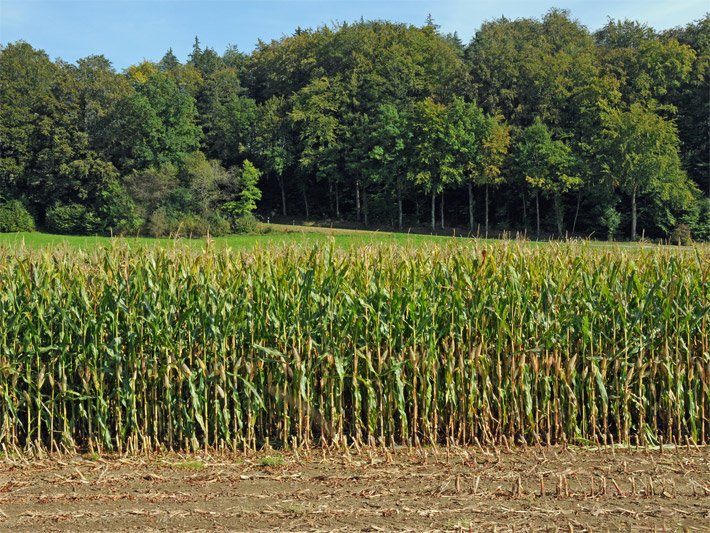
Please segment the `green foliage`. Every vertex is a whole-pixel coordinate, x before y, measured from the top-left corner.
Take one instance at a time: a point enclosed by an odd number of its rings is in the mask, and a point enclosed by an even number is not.
[[[473,85],[477,100],[487,113],[504,115],[509,122],[517,127],[525,127],[531,124],[535,116],[539,117],[547,124],[555,126],[562,125],[575,93],[587,87],[597,75],[594,42],[585,28],[577,21],[571,18],[568,12],[552,9],[540,20],[525,18],[512,20],[505,18],[485,22],[477,32],[467,50],[467,61],[471,69]]]
[[[186,213],[176,209],[172,206],[158,208],[150,215],[146,229],[149,236],[156,237],[171,237],[176,238],[180,237],[195,238],[207,236],[222,236],[231,233],[231,225],[229,221],[217,212],[211,212],[206,214]]]
[[[604,210],[602,215],[600,218],[600,224],[607,230],[606,236],[607,240],[614,240],[618,229],[621,223],[621,215],[613,206],[607,206]]]
[[[322,245],[243,250],[221,249],[202,242],[194,247],[169,244],[136,249],[120,244],[82,253],[67,253],[66,248],[36,250],[0,248],[0,329],[4,336],[0,390],[0,447],[7,449],[77,447],[111,453],[153,453],[156,447],[189,452],[222,446],[237,450],[292,444],[342,446],[344,439],[361,447],[379,438],[399,446],[522,443],[533,446],[582,440],[630,445],[684,439],[703,445],[709,443],[707,362],[707,284],[710,266],[707,247],[687,250],[664,247],[596,247],[585,244],[518,245],[507,241],[493,244],[429,241],[422,247],[379,245],[341,249]],[[264,467],[281,461],[265,458]]]
[[[78,69],[61,62],[51,63],[44,52],[37,51],[24,42],[0,49],[0,195],[27,198],[28,205],[40,217],[53,202],[78,203],[94,206],[99,200],[102,186],[117,176],[115,168],[90,146],[96,123],[92,117],[99,117],[110,99],[97,88],[86,82],[88,63],[92,63],[92,72],[103,81],[112,75],[106,65],[97,59],[83,61]]]
[[[115,114],[120,101],[130,95],[133,90],[129,81],[115,72],[109,60],[100,55],[93,55],[79,60],[76,67],[71,70],[79,103],[78,120],[88,137],[89,145],[100,153],[102,158],[108,155],[102,148],[114,140],[107,136],[107,130],[111,117]]]
[[[510,145],[510,129],[503,121],[502,116],[487,116],[486,121],[485,134],[483,140],[480,177],[478,178],[478,182],[487,185],[497,185],[504,182],[503,167]]]
[[[259,225],[257,220],[253,214],[247,213],[235,219],[234,220],[231,225],[232,227],[232,231],[236,234],[253,234],[257,233],[259,229]]]
[[[51,127],[45,118],[45,108],[54,104],[55,98],[52,92],[56,75],[56,66],[51,63],[46,53],[35,49],[24,41],[7,45],[0,49],[0,194],[4,193],[14,196],[21,189],[27,189],[28,181],[38,149],[37,143],[41,129]]]
[[[136,75],[135,90],[118,102],[114,111],[108,119],[103,138],[104,148],[120,170],[127,171],[162,165],[168,163],[176,164],[187,154],[199,148],[203,134],[197,123],[197,110],[194,98],[187,92],[180,89],[175,81],[168,74],[160,73],[154,65],[144,74]]]
[[[240,178],[239,207],[234,213],[242,215],[248,213],[250,213],[256,209],[256,202],[261,199],[261,191],[257,186],[262,173],[248,160],[244,160]]]
[[[710,98],[708,98],[708,87],[710,83],[710,13],[706,13],[704,17],[683,27],[668,30],[667,35],[690,47],[696,54],[689,77],[671,88],[663,101],[677,109],[676,121],[682,148],[681,156],[686,170],[707,198],[710,194],[710,123],[707,119],[710,114]]]
[[[96,153],[87,150],[84,154],[77,154],[72,161],[60,166],[59,173],[48,192],[52,192],[54,197],[63,199],[67,201],[76,200],[84,204],[95,206],[101,203],[103,199],[103,192],[118,180],[118,174],[113,164],[101,159]]]
[[[171,231],[175,227],[170,219],[168,210],[164,207],[160,207],[152,212],[149,217],[147,224],[147,234],[153,237],[162,237],[171,235]]]
[[[538,117],[533,124],[523,131],[516,147],[516,160],[517,166],[526,183],[532,187],[536,199],[537,221],[537,234],[540,232],[539,204],[538,193],[552,197],[554,201],[554,208],[558,235],[562,235],[564,214],[561,196],[567,192],[579,189],[583,183],[582,179],[577,176],[570,175],[575,163],[575,159],[571,148],[561,140],[553,140],[551,133]]]
[[[286,183],[285,172],[288,167],[292,166],[295,159],[293,138],[288,117],[286,100],[282,97],[272,97],[263,103],[258,109],[258,116],[255,126],[253,144],[253,151],[258,158],[257,163],[264,169],[267,179],[271,178],[277,181],[281,194],[281,209],[283,217],[287,215]]]
[[[463,169],[464,173],[472,177],[482,173],[484,162],[484,144],[488,136],[489,122],[481,109],[476,104],[466,103],[461,97],[455,97],[447,109],[447,121],[449,129],[447,136],[450,140],[450,149],[454,156],[455,165]],[[461,181],[466,177],[462,174]]]
[[[279,455],[275,456],[268,456],[262,457],[259,461],[259,465],[264,467],[281,466],[285,464],[284,458]]]
[[[392,104],[382,104],[378,108],[373,121],[371,134],[373,138],[374,146],[370,152],[370,157],[379,163],[378,168],[380,172],[380,177],[385,179],[389,176],[395,176],[403,171],[404,163],[403,157],[406,146],[410,139],[406,130],[407,126],[406,119],[397,107]]]
[[[159,144],[158,140],[161,134],[162,125],[157,113],[152,107],[147,97],[136,92],[132,92],[121,100],[110,117],[100,143],[102,150],[107,153],[116,166],[123,172],[145,168],[157,162],[159,154]]]
[[[133,235],[139,233],[142,228],[144,221],[140,215],[138,207],[123,186],[119,182],[115,181],[108,184],[107,188],[101,193],[102,197],[102,201],[100,205],[98,214],[103,223],[103,231],[115,235]]]
[[[171,220],[171,226],[168,234],[177,237],[203,237],[208,235],[215,236],[221,236],[230,233],[230,222],[215,212],[207,216],[201,216],[192,214],[177,216]]]
[[[405,110],[399,110],[395,104],[382,104],[377,109],[373,118],[365,123],[366,127],[363,133],[366,140],[363,147],[371,148],[368,154],[361,156],[364,168],[367,169],[370,180],[381,190],[389,192],[394,191],[398,207],[398,227],[402,228],[402,209],[403,195],[408,188],[407,175],[407,148],[411,141],[411,133]],[[389,202],[389,196],[382,196]]]
[[[178,170],[173,164],[167,164],[157,168],[153,167],[140,171],[134,171],[124,178],[124,184],[131,197],[149,213],[153,211],[166,201],[168,197],[177,187],[179,183],[177,177]]]
[[[222,209],[234,220],[252,213],[256,208],[256,202],[261,199],[261,191],[257,186],[261,173],[249,160],[245,160],[242,167],[235,177],[238,184],[238,191],[235,198],[226,202],[222,205]]]
[[[698,218],[691,228],[695,239],[702,241],[710,241],[710,198],[706,197],[699,201]]]
[[[254,100],[244,95],[244,90],[241,85],[237,71],[233,69],[222,69],[215,72],[207,79],[206,84],[201,94],[200,113],[203,118],[202,123],[205,134],[204,143],[208,150],[208,156],[220,160],[225,166],[229,167],[238,163],[253,141],[253,132],[257,118],[257,106]]]
[[[559,140],[553,140],[549,129],[537,118],[532,125],[524,130],[518,144],[517,160],[518,166],[524,175],[527,182],[532,186],[546,193],[555,194],[561,194],[577,188],[581,185],[581,179],[565,174],[573,165],[574,161],[571,149],[563,142]]]
[[[170,72],[180,67],[180,63],[173,51],[170,47],[158,64],[158,69],[164,72]]]
[[[671,242],[677,243],[679,245],[688,245],[692,244],[692,236],[690,227],[687,224],[681,223],[674,229],[671,235]]]
[[[199,39],[195,37],[192,51],[189,57],[189,64],[193,65],[201,74],[203,78],[207,78],[220,68],[222,65],[222,61],[218,54],[211,48],[207,48],[203,50],[199,43]]]
[[[98,216],[89,210],[83,205],[75,203],[65,204],[57,201],[51,208],[47,210],[45,217],[45,225],[50,232],[62,234],[93,234],[99,230],[101,225],[101,221]]]
[[[691,47],[680,43],[674,38],[659,38],[652,29],[633,21],[612,21],[596,33],[596,38],[599,45],[603,71],[618,80],[620,93],[627,103],[647,103],[651,100],[662,99],[670,91],[678,87],[687,80],[691,72],[695,54]]]
[[[195,470],[201,470],[205,468],[205,464],[201,461],[195,460],[193,461],[185,461],[174,463],[170,465],[172,468],[180,469]]]
[[[223,199],[224,195],[224,189],[232,178],[217,160],[208,160],[202,152],[193,152],[185,157],[180,164],[178,175],[179,182],[186,191],[188,201],[182,208],[199,213],[204,215],[215,210]]]
[[[346,100],[345,87],[338,76],[334,79],[323,77],[315,80],[296,95],[290,117],[298,129],[302,147],[299,163],[305,170],[313,172],[320,178],[329,179],[337,170],[336,164],[338,152],[343,149],[341,144],[345,129],[342,119],[343,110]]]
[[[234,178],[216,161],[209,161],[200,151],[184,155],[177,166],[169,163],[157,168],[153,167],[140,171],[134,171],[124,179],[126,190],[146,220],[145,231],[152,236],[184,235],[188,236],[221,235],[228,232],[229,223],[221,214],[219,208],[229,195],[229,188]]]
[[[225,236],[232,232],[232,226],[229,220],[217,211],[215,211],[208,214],[206,218],[208,226],[209,235],[216,237]]]
[[[17,200],[12,200],[5,202],[0,202],[0,233],[34,231],[35,227],[34,219],[21,202]]]
[[[465,174],[480,157],[483,133],[476,140],[476,130],[480,128],[479,120],[483,116],[475,106],[467,106],[460,98],[455,98],[450,106],[435,102],[432,97],[413,103],[411,114],[411,123],[413,144],[411,147],[410,176],[431,195],[431,227],[435,230],[435,195],[443,193],[446,188],[459,185],[463,182]],[[441,215],[441,227],[444,228],[443,209]]]
[[[616,108],[610,109],[603,114],[604,131],[602,131],[601,148],[605,161],[603,165],[604,170],[613,183],[630,199],[632,220],[631,239],[636,237],[636,205],[638,197],[645,195],[656,202],[659,208],[654,211],[670,221],[665,229],[667,234],[675,225],[675,214],[692,207],[696,189],[682,168],[678,150],[678,136],[674,124],[639,104],[632,104],[627,111]]]
[[[69,65],[21,41],[0,47],[0,198],[20,198],[41,224],[54,204],[83,206],[93,219],[81,231],[116,233],[200,233],[259,208],[265,217],[326,218],[418,227],[427,221],[429,200],[433,230],[437,199],[441,221],[476,230],[476,205],[485,205],[485,227],[527,231],[532,206],[539,226],[560,236],[568,232],[598,235],[614,226],[609,209],[617,209],[622,221],[617,229],[635,237],[638,225],[647,236],[668,238],[680,224],[686,224],[697,239],[704,235],[704,203],[710,193],[710,101],[707,97],[710,68],[710,17],[660,33],[635,21],[611,21],[592,34],[565,10],[552,9],[539,18],[499,19],[482,23],[468,46],[430,21],[420,27],[384,21],[361,21],[302,30],[258,46],[248,55],[231,46],[221,54],[195,40],[191,54],[184,63],[169,49],[159,63],[144,60],[118,73],[104,56],[91,55]],[[245,167],[247,160],[262,172],[263,197]]]

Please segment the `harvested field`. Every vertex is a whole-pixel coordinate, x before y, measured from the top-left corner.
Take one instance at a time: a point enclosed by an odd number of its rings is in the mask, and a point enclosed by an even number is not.
[[[196,530],[393,531],[608,531],[710,530],[710,448],[686,446],[676,448],[596,450],[576,448],[546,447],[496,451],[477,448],[370,450],[331,453],[318,449],[278,455],[274,452],[245,455],[159,455],[141,459],[113,457],[82,456],[29,460],[8,458],[0,463],[0,529],[15,531],[192,531]]]

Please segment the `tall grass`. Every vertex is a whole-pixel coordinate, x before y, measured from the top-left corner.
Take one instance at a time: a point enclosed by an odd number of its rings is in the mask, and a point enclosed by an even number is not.
[[[77,446],[125,452],[163,448],[192,450],[207,446],[249,448],[262,445],[367,444],[606,442],[710,441],[710,349],[708,339],[710,256],[703,250],[681,252],[663,248],[633,251],[595,250],[583,245],[553,245],[535,248],[510,244],[471,246],[453,245],[416,248],[376,246],[339,251],[330,246],[276,248],[244,252],[186,249],[66,251],[43,252],[0,249],[0,446],[8,449],[32,447],[61,450]]]

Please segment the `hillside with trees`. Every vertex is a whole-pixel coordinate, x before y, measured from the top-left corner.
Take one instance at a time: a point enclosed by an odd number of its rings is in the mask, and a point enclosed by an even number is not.
[[[484,23],[467,44],[428,21],[421,27],[383,21],[369,21],[303,30],[273,42],[261,42],[248,54],[231,47],[221,54],[195,40],[191,55],[182,63],[170,49],[158,63],[144,61],[119,72],[100,54],[69,64],[23,41],[4,44],[0,50],[0,231],[40,230],[74,234],[218,235],[249,228],[254,211],[266,218],[348,221],[366,226],[466,228],[474,233],[525,232],[530,236],[591,235],[596,238],[710,239],[710,16],[664,33],[634,21],[613,21],[592,32],[565,11],[551,10],[539,19],[498,19]]]

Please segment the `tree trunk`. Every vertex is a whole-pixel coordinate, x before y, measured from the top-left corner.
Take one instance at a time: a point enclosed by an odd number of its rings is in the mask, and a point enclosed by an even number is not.
[[[369,225],[368,208],[368,197],[366,189],[363,189],[362,193],[363,201],[363,206],[364,224],[366,228]]]
[[[333,183],[331,178],[329,176],[328,181],[328,188],[329,210],[329,216],[332,217],[333,215],[334,210],[333,189]]]
[[[539,200],[539,193],[536,189],[535,194],[536,216],[536,238],[539,238],[540,232],[540,221]]]
[[[444,220],[444,193],[443,189],[441,194],[440,209],[440,218],[441,230],[445,229]]]
[[[469,180],[468,185],[469,208],[469,228],[470,232],[473,232],[474,218],[473,197],[473,193],[472,184]]]
[[[359,224],[361,217],[360,193],[360,191],[359,180],[356,180],[355,185],[355,192],[356,214],[356,219]]]
[[[631,239],[636,241],[637,219],[636,193],[636,188],[634,188],[632,192],[631,201]]]
[[[563,208],[559,194],[554,194],[554,206],[558,235],[559,240],[562,238],[564,217]]]
[[[287,215],[286,195],[285,192],[285,185],[282,179],[279,182],[281,194],[282,208],[282,213],[285,218]]]
[[[403,217],[402,194],[402,189],[401,178],[398,177],[397,182],[397,193],[398,215],[398,228],[401,230],[403,227]]]
[[[576,225],[580,209],[581,199],[581,190],[579,190],[578,193],[578,198],[576,210],[572,229],[572,235],[574,235],[576,230]]]
[[[528,225],[527,227],[528,222],[527,218],[526,199],[525,193],[523,190],[522,195],[523,219],[523,225],[525,234],[527,235]]]
[[[431,197],[431,225],[432,231],[436,231],[436,226],[435,205],[435,194],[432,190]]]
[[[341,217],[339,206],[339,190],[338,181],[336,181],[335,184],[335,196],[336,214],[336,218],[340,221]]]
[[[309,217],[309,205],[307,195],[306,187],[305,182],[302,187],[302,191],[305,209],[305,218],[308,219]]]
[[[487,183],[485,186],[485,237],[488,238],[489,228],[489,186]]]

